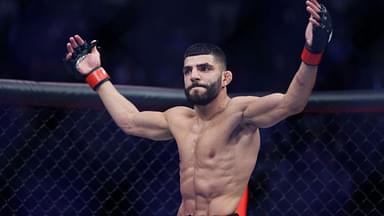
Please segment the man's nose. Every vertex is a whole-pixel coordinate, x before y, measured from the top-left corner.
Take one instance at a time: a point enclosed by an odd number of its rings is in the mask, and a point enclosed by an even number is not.
[[[191,76],[190,77],[192,81],[195,80],[200,80],[200,75],[199,71],[195,68],[193,68],[191,72]]]

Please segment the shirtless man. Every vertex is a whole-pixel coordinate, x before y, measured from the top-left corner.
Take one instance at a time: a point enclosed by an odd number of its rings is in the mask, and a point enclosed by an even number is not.
[[[315,82],[316,75],[321,56],[330,38],[332,29],[329,15],[324,6],[320,5],[316,0],[306,0],[306,9],[310,15],[309,22],[305,34],[306,42],[301,56],[302,62],[299,68],[285,93],[276,93],[262,97],[242,96],[232,98],[228,96],[226,86],[232,81],[232,74],[226,67],[225,55],[220,48],[210,44],[194,44],[185,51],[183,71],[186,97],[193,104],[193,108],[183,107],[173,107],[164,112],[140,111],[128,100],[118,92],[109,80],[109,76],[101,66],[100,57],[97,48],[87,43],[79,36],[70,37],[67,47],[66,59],[72,63],[76,70],[85,76],[88,83],[99,95],[106,108],[118,126],[127,134],[157,140],[164,140],[175,139],[178,146],[180,162],[180,188],[182,200],[177,216],[205,216],[236,215],[235,211],[252,172],[255,166],[260,146],[259,128],[270,127],[289,116],[301,112],[304,108],[310,95]]]

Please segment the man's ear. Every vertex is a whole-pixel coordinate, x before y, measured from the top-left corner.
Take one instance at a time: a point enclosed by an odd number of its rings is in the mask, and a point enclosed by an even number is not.
[[[222,81],[222,87],[227,87],[225,86],[229,85],[232,80],[232,72],[228,70],[223,72]]]

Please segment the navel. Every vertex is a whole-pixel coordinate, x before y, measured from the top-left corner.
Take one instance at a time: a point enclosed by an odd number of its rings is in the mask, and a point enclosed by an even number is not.
[[[215,151],[210,151],[208,155],[209,158],[211,159],[215,157]]]

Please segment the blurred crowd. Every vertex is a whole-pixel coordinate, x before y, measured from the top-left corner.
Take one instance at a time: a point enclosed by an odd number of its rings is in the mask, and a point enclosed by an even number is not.
[[[116,84],[153,86],[177,88],[184,87],[181,70],[183,63],[183,52],[191,44],[197,42],[212,42],[223,48],[227,55],[229,68],[234,74],[234,79],[230,88],[231,92],[285,91],[300,62],[300,53],[304,44],[304,33],[308,18],[304,0],[298,1],[204,0],[168,0],[164,1],[146,0],[89,0],[77,1],[73,0],[61,1],[35,0],[0,0],[0,78],[63,82],[78,82],[71,73],[66,70],[62,61],[66,51],[65,45],[69,37],[75,34],[79,34],[88,40],[98,39],[100,44],[103,64]],[[384,2],[380,0],[361,1],[355,0],[338,0],[336,1],[323,1],[330,11],[333,19],[334,31],[333,39],[327,50],[320,68],[317,84],[314,90],[343,90],[382,89],[384,85],[384,30],[381,26],[380,14],[384,9]]]

